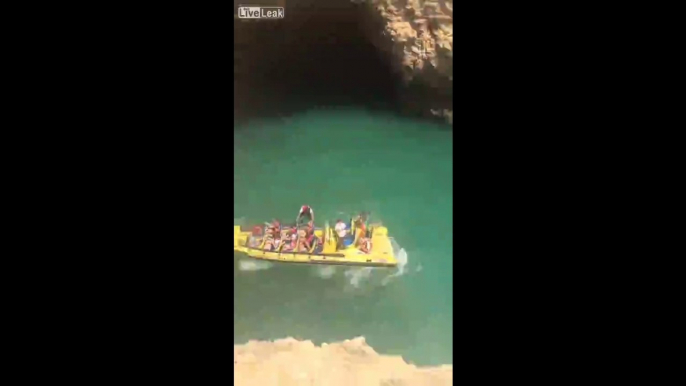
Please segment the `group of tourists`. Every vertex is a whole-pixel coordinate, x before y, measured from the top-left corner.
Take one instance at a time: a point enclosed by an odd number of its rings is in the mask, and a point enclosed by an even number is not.
[[[309,205],[303,205],[300,209],[295,224],[291,226],[283,225],[277,220],[264,224],[264,236],[261,244],[258,248],[266,251],[291,252],[304,252],[311,253],[319,240],[315,235],[314,220],[314,211]],[[354,247],[365,253],[370,253],[372,247],[371,234],[367,228],[367,213],[360,213],[347,224],[339,218],[334,227],[337,237],[337,249],[344,249],[355,243]],[[256,226],[253,230],[253,236],[257,237],[262,236],[262,227]]]
[[[350,244],[355,243],[354,247],[365,253],[369,253],[372,247],[371,240],[371,235],[367,228],[367,213],[361,213],[351,220],[349,224],[340,219],[337,220],[334,228],[338,237],[338,249],[342,249],[349,246]]]
[[[261,244],[258,248],[266,251],[293,252],[311,252],[317,241],[318,241],[314,233],[314,214],[312,209],[308,205],[303,205],[297,217],[295,225],[291,226],[281,224],[279,220],[274,220],[270,223],[265,223],[264,229],[265,229]],[[262,227],[256,226],[253,230],[253,236],[257,237],[261,236]]]

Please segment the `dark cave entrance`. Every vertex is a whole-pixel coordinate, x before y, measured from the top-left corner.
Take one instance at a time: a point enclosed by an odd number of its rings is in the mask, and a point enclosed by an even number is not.
[[[285,18],[281,20],[249,21],[234,19],[234,111],[237,122],[241,122],[247,119],[286,116],[316,107],[355,106],[373,110],[398,111],[399,103],[397,90],[402,81],[394,74],[388,57],[371,44],[365,33],[381,33],[380,25],[376,24],[364,6],[355,4],[348,0],[279,0],[285,3]],[[262,0],[258,5],[277,5],[277,1]]]

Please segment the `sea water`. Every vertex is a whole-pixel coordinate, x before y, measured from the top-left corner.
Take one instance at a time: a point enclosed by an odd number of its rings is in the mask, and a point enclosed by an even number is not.
[[[244,343],[251,339],[277,339],[289,336],[312,340],[317,344],[363,336],[374,349],[383,354],[403,356],[406,360],[419,365],[452,364],[452,287],[453,231],[452,130],[442,125],[407,119],[387,114],[348,110],[316,110],[288,118],[252,122],[234,129],[234,222],[256,224],[276,218],[284,222],[294,221],[302,204],[313,206],[318,227],[340,218],[345,220],[359,211],[371,212],[371,220],[384,223],[397,244],[400,266],[396,269],[295,265],[255,261],[234,253],[234,343]]]

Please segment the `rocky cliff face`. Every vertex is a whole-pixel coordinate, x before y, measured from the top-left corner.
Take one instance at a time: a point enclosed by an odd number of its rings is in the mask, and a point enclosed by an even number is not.
[[[355,3],[364,3],[375,20],[368,24],[367,35],[376,47],[389,55],[396,71],[400,74],[406,86],[403,98],[408,108],[422,113],[440,116],[452,124],[453,48],[453,17],[452,0],[427,1],[421,0],[372,0],[360,1]],[[381,23],[381,32],[377,29]]]
[[[327,385],[331,386],[368,385],[390,385],[435,386],[452,385],[452,365],[447,365],[431,368],[421,368],[405,363],[401,357],[378,355],[365,341],[363,337],[341,342],[316,346],[310,341],[299,341],[292,338],[283,339],[272,342],[251,341],[246,344],[234,346],[234,384],[244,386],[253,385],[257,386],[276,385]]]
[[[429,1],[411,0],[262,0],[259,5],[285,5],[285,18],[280,20],[234,20],[234,111],[237,118],[249,119],[276,116],[288,116],[315,106],[360,106],[373,109],[403,111],[413,115],[440,116],[452,123],[452,0]]]

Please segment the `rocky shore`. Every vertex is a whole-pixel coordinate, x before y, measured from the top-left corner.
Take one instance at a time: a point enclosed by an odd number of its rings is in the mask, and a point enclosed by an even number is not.
[[[426,1],[420,0],[368,0],[353,2],[364,3],[376,20],[372,20],[367,29],[368,37],[376,47],[389,55],[396,71],[401,75],[406,87],[404,98],[408,109],[443,117],[452,124],[453,48],[453,0]],[[378,31],[379,22],[383,30]]]
[[[453,0],[288,0],[263,0],[260,5],[285,5],[286,17],[278,21],[236,19],[234,26],[234,110],[237,115],[264,116],[267,112],[281,108],[291,102],[294,92],[307,96],[317,95],[316,101],[332,105],[363,101],[370,91],[385,101],[392,101],[395,108],[414,116],[439,117],[452,124],[453,106]],[[379,75],[379,59],[387,76]]]
[[[325,385],[329,386],[346,385],[392,385],[433,386],[452,385],[453,365],[419,368],[406,362],[399,356],[389,356],[377,354],[365,341],[363,336],[350,340],[317,346],[310,341],[299,341],[292,338],[281,339],[272,342],[258,341],[250,341],[246,344],[234,346],[234,384],[242,386],[293,385]]]

